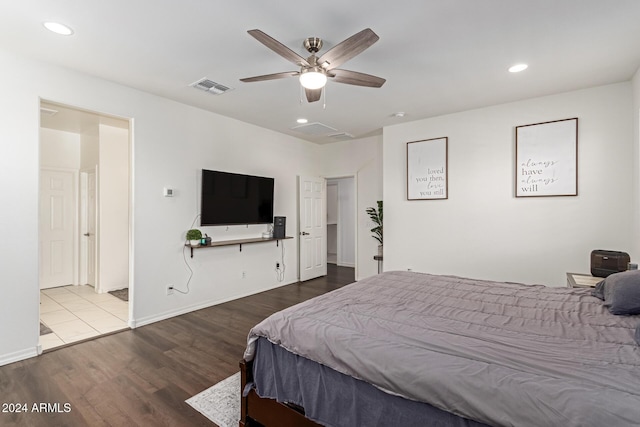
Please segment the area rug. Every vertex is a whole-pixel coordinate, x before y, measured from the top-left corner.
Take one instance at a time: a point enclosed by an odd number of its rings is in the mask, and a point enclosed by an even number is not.
[[[113,291],[109,291],[109,295],[110,294],[124,301],[127,301],[128,303],[128,288],[123,289]]]
[[[231,376],[198,394],[186,400],[188,404],[215,423],[220,427],[237,427],[240,419],[240,372]]]

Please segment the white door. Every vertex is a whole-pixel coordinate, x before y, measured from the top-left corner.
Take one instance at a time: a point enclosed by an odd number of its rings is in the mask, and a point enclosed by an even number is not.
[[[325,178],[300,176],[298,184],[299,188],[299,223],[300,245],[299,261],[300,265],[300,280],[304,281],[322,276],[327,275],[326,254],[326,183]]]
[[[86,218],[85,222],[86,226],[83,237],[86,241],[87,255],[85,267],[87,273],[86,280],[86,284],[92,286],[96,287],[97,277],[97,241],[96,237],[97,211],[97,190],[96,173],[94,171],[87,173],[87,185]]]
[[[75,203],[75,174],[71,171],[62,171],[42,169],[40,176],[40,215],[40,289],[74,284],[74,230],[76,222]]]

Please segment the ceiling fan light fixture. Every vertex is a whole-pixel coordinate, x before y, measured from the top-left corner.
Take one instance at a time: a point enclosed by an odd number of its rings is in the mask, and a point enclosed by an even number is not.
[[[319,71],[319,67],[311,67],[313,68],[303,69],[300,75],[299,80],[301,84],[304,88],[313,90],[322,88],[326,85],[327,79],[326,74],[321,71]]]
[[[323,90],[330,76],[334,82],[351,85],[378,88],[384,84],[385,79],[364,73],[346,70],[337,68],[343,63],[358,55],[375,43],[379,38],[369,27],[335,45],[318,57],[316,55],[322,47],[322,40],[317,37],[311,37],[304,40],[303,46],[311,55],[305,58],[295,52],[269,35],[257,29],[248,30],[248,34],[268,48],[288,61],[296,65],[299,71],[292,71],[269,74],[239,79],[243,82],[254,82],[286,78],[296,76],[300,79],[301,99],[303,91],[308,103],[317,102],[327,93]]]

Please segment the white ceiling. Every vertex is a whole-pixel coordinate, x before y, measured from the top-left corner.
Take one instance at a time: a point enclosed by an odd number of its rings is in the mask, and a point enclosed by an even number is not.
[[[309,136],[291,129],[300,116],[357,137],[379,133],[382,126],[527,98],[629,80],[640,65],[640,0],[400,0],[396,2],[363,0],[326,0],[312,4],[288,0],[257,1],[173,0],[111,0],[107,1],[49,0],[13,0],[0,4],[0,48],[80,71],[250,123],[318,143],[332,142],[326,135]],[[240,78],[292,70],[296,68],[247,34],[247,30],[258,28],[306,58],[302,40],[313,35],[322,38],[325,44],[321,53],[367,26],[377,33],[381,40],[339,68],[376,75],[388,79],[380,90],[328,82],[326,89],[326,109],[322,101],[310,104],[302,100],[297,78],[242,84]],[[203,76],[234,89],[216,97],[188,86]],[[50,33],[41,22],[54,20],[71,26],[76,34],[66,37]],[[519,74],[507,73],[507,67],[520,62],[529,63],[529,69]],[[393,112],[406,111],[405,118],[393,118]]]

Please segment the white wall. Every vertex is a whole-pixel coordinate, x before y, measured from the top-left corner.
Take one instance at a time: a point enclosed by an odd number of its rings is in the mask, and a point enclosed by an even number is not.
[[[80,156],[81,156],[80,163],[80,167],[82,171],[94,170],[99,162],[99,130],[97,126],[92,126],[92,128],[83,130],[82,134],[80,134],[81,145]]]
[[[632,153],[633,165],[633,194],[637,195],[634,200],[633,213],[633,232],[632,236],[633,248],[634,253],[640,254],[640,67],[632,78],[633,104],[633,108],[632,112],[633,118],[633,149]]]
[[[7,119],[0,128],[0,180],[15,183],[7,187],[0,217],[1,288],[0,323],[12,326],[0,328],[0,365],[35,355],[38,341],[38,216],[39,98],[98,112],[133,119],[133,247],[134,267],[132,289],[133,325],[140,325],[208,305],[295,281],[297,277],[296,239],[284,241],[287,271],[282,283],[274,275],[274,263],[282,258],[281,247],[268,243],[243,246],[242,253],[236,247],[197,249],[193,259],[186,257],[194,273],[189,285],[190,293],[166,296],[167,283],[186,290],[189,275],[183,259],[184,232],[191,227],[198,210],[200,168],[216,169],[275,177],[275,214],[288,217],[287,230],[296,230],[296,175],[320,175],[319,149],[316,145],[96,78],[49,65],[28,60],[0,50],[0,92],[0,114]],[[249,233],[258,237],[265,227],[202,227],[217,240]],[[176,189],[176,197],[164,198],[161,191],[166,185]]]
[[[0,365],[36,354],[38,334],[38,303],[39,299],[38,278],[38,204],[39,151],[38,147],[39,127],[39,101],[36,95],[22,96],[31,90],[25,79],[37,76],[32,72],[34,68],[18,70],[13,57],[0,53],[0,60],[4,65],[0,70],[0,91],[4,94],[0,99],[0,116],[7,118],[0,127],[0,177],[2,181],[15,184],[5,186],[3,205],[0,211],[0,253],[1,290],[3,296],[0,300],[0,319],[3,325],[0,329]],[[25,88],[18,88],[19,82],[25,84]],[[20,248],[14,244],[21,241]],[[25,256],[28,250],[31,256]]]
[[[60,131],[51,129],[41,128],[40,133],[41,144],[40,149],[41,167],[70,169],[78,171],[80,164],[80,135],[75,133]]]
[[[99,289],[102,293],[128,287],[129,273],[129,130],[101,124],[99,124],[99,173],[98,177],[99,213],[98,249],[99,259]]]
[[[376,201],[382,199],[382,136],[375,136],[349,141],[338,142],[321,146],[322,162],[323,166],[322,175],[328,177],[354,176],[356,188],[356,241],[356,281],[377,274],[377,262],[373,260],[373,256],[377,254],[377,242],[371,235],[370,230],[373,226],[365,211],[367,207],[376,206]]]
[[[632,228],[637,219],[632,215],[633,204],[638,194],[634,193],[632,152],[633,146],[632,92],[630,83],[622,83],[469,111],[384,128],[383,158],[385,242],[384,248],[385,270],[408,269],[439,274],[451,274],[477,278],[566,286],[565,272],[588,272],[590,251],[597,248],[628,251],[636,261],[638,256],[632,236]],[[579,117],[578,197],[514,198],[515,126],[573,117]],[[449,200],[406,201],[406,142],[445,136],[449,137]]]

